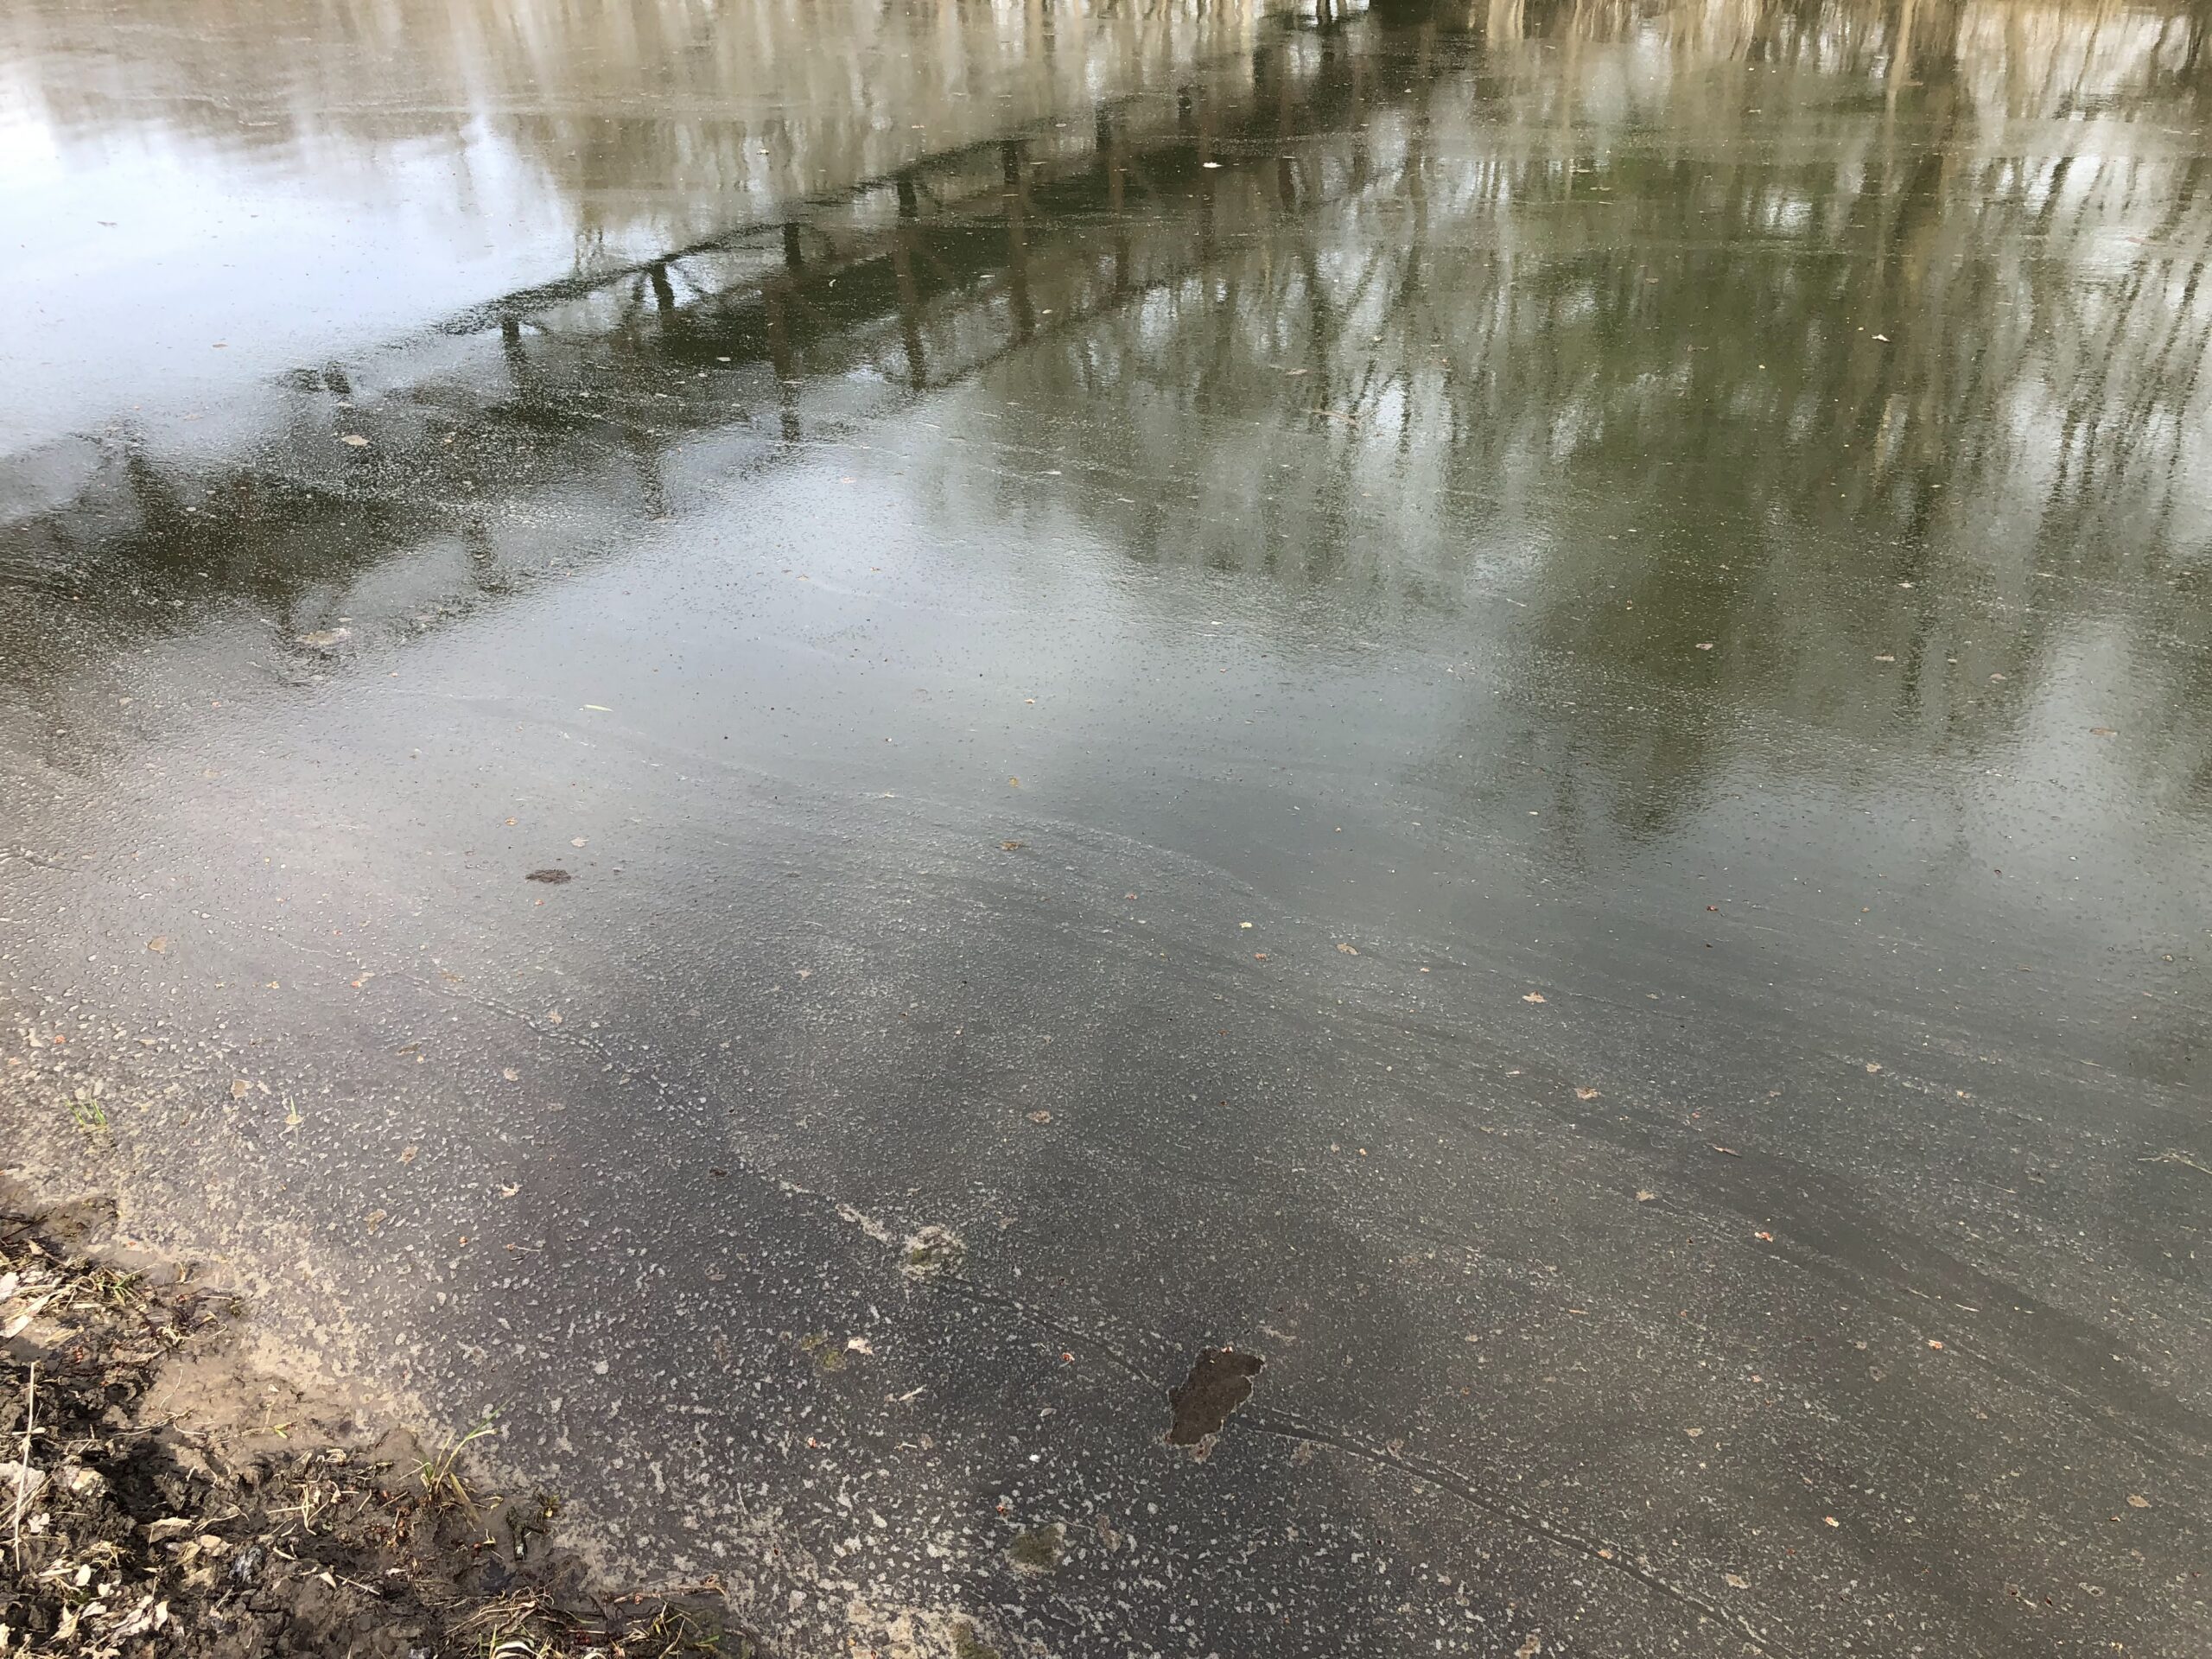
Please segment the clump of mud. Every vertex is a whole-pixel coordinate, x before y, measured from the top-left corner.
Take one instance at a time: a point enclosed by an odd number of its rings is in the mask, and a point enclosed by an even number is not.
[[[751,1638],[726,1626],[717,1584],[658,1597],[601,1598],[548,1535],[558,1502],[496,1493],[478,1485],[465,1444],[428,1448],[397,1433],[374,1438],[346,1408],[249,1370],[235,1354],[236,1303],[196,1287],[183,1272],[97,1260],[86,1243],[98,1216],[57,1211],[39,1217],[0,1215],[0,1656],[77,1655],[86,1659],[260,1659],[260,1656],[351,1655],[356,1659],[419,1659],[459,1654],[520,1659],[596,1654],[613,1659],[755,1653]]]
[[[1230,1414],[1244,1404],[1254,1392],[1253,1380],[1265,1368],[1262,1357],[1225,1347],[1201,1351],[1185,1381],[1168,1391],[1173,1420],[1166,1438],[1169,1444],[1191,1447],[1195,1458],[1206,1459]]]
[[[1017,1535],[1007,1552],[1009,1560],[1017,1571],[1039,1575],[1052,1572],[1059,1567],[1065,1548],[1065,1525],[1058,1522],[1030,1529]]]
[[[965,1262],[967,1252],[965,1243],[951,1229],[938,1224],[925,1225],[906,1238],[901,1270],[910,1278],[925,1279],[957,1272]]]

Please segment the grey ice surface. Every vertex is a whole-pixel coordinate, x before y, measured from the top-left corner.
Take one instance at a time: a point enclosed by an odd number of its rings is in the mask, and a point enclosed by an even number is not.
[[[25,0],[0,19],[0,1164],[48,1190],[115,1193],[131,1231],[240,1278],[272,1338],[450,1430],[494,1410],[501,1470],[550,1492],[613,1578],[722,1581],[780,1652],[944,1652],[962,1618],[1010,1656],[2211,1654],[2207,938],[2212,918],[2212,488],[2202,19],[2183,11],[1830,3],[1720,11],[961,5],[399,3],[348,22],[306,9]],[[1223,1345],[1265,1362],[1205,1458],[1166,1442],[1169,1389]]]

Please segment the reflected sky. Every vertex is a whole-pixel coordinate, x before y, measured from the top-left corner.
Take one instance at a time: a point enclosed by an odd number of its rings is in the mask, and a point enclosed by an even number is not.
[[[1048,7],[1020,0],[920,7],[629,0],[611,7],[423,0],[357,7],[156,3],[116,10],[70,0],[34,0],[0,16],[0,217],[39,231],[0,250],[0,283],[27,302],[0,323],[14,392],[0,421],[0,454],[128,411],[219,420],[207,404],[285,367],[378,348],[445,310],[550,276],[619,264],[828,199],[915,158],[1054,117],[1062,107],[1170,86],[1197,61],[1240,48],[1255,25],[1244,6]]]

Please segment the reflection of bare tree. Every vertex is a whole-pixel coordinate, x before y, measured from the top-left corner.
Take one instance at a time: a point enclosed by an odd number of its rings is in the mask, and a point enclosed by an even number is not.
[[[2002,730],[2013,706],[1986,691],[1964,640],[2031,662],[2082,617],[2050,579],[2139,579],[2206,529],[2201,365],[2212,330],[2199,279],[2211,226],[2197,202],[2202,162],[2181,147],[2024,160],[1991,130],[1953,45],[1971,19],[1923,11],[1911,27],[1911,82],[1840,135],[1797,138],[1828,112],[1815,101],[1671,86],[1613,105],[1599,59],[1583,85],[1522,64],[1500,41],[1459,38],[1504,92],[1478,106],[1463,78],[1421,79],[1362,128],[1307,141],[1291,171],[1213,201],[1250,256],[1210,262],[1082,339],[1083,372],[1045,352],[1007,365],[1008,385],[1026,406],[1095,398],[1102,378],[1122,384],[1130,416],[1093,434],[1111,471],[1173,480],[1185,498],[1131,505],[1128,543],[1302,582],[1380,584],[1423,603],[1464,591],[1467,518],[1537,498],[1597,500],[1552,554],[1545,634],[1552,648],[1648,684],[1689,684],[1694,639],[1724,640],[1735,673],[1764,705],[1821,727],[1861,700],[1808,667],[1843,639],[1903,664],[1891,717],[1961,733]],[[1719,731],[1686,721],[1622,724],[1657,747],[1625,769],[1637,778],[1694,777]],[[1888,36],[1838,26],[1848,46],[1813,54],[1891,80]],[[1810,8],[1764,37],[1802,55],[1820,43]],[[2033,90],[2053,110],[2107,94],[2045,76]],[[1869,557],[1888,565],[1895,602],[1868,608]],[[2145,63],[2164,53],[2156,20],[2126,20]],[[2072,51],[2085,76],[2119,74],[2110,49]],[[1363,491],[1415,509],[1368,508],[1360,535],[1346,506]],[[1522,130],[1570,133],[1564,153],[1518,142]],[[1435,47],[1427,25],[1396,52],[1417,63]],[[1191,459],[1194,429],[1219,459]],[[1929,582],[1937,547],[1954,567]]]
[[[61,0],[29,0],[0,13],[0,107],[34,112],[60,143],[110,145],[137,130],[203,150],[209,163],[339,154],[372,161],[412,147],[454,155],[473,196],[498,200],[511,156],[542,175],[573,220],[581,270],[592,268],[612,240],[678,242],[788,200],[824,197],[922,156],[979,141],[1094,99],[1171,85],[1192,64],[1245,49],[1262,8],[1252,3],[982,1],[888,9],[868,0],[777,0],[736,8],[702,8],[686,0],[626,0],[585,9],[523,0],[384,0],[372,6],[302,8],[276,0],[155,0],[133,6],[129,24]]]
[[[1346,6],[1086,2],[1070,6],[999,0],[890,10],[842,0],[830,9],[794,0],[709,12],[679,0],[626,0],[611,8],[405,0],[338,10],[240,0],[213,8],[162,0],[134,7],[128,27],[60,0],[33,0],[0,15],[0,102],[37,120],[63,146],[144,131],[205,150],[207,161],[335,154],[372,162],[410,147],[449,151],[462,161],[467,191],[486,199],[503,189],[495,149],[537,170],[572,217],[580,270],[640,235],[672,244],[779,201],[825,196],[906,163],[1106,99],[1179,85],[1195,65],[1252,49],[1273,15],[1337,23]],[[1729,60],[1875,78],[1891,91],[1957,70],[1976,106],[2021,118],[2195,81],[2206,35],[2204,7],[2138,13],[2112,0],[2032,6],[1967,0],[1717,0],[1669,6],[1643,0],[1497,0],[1487,5],[1383,0],[1384,13],[1414,12],[1433,37],[1478,31],[1496,47],[1656,39],[1684,64]]]
[[[1470,527],[1530,525],[1548,549],[1541,635],[1549,649],[1663,685],[1687,683],[1688,639],[1723,641],[1738,695],[1819,727],[1847,717],[1809,641],[1847,637],[1899,661],[1890,718],[1971,735],[2007,717],[1956,642],[2010,629],[2028,654],[2076,622],[2081,582],[2161,577],[2207,524],[2202,360],[2211,341],[2202,159],[2159,133],[2193,107],[2185,31],[2106,8],[2019,12],[1999,41],[1979,10],[1905,2],[1886,10],[1811,4],[1633,14],[1582,8],[1459,28],[1436,10],[1272,32],[1241,68],[1188,82],[1172,109],[1128,106],[903,167],[832,215],[699,243],[488,303],[452,326],[499,333],[497,373],[426,397],[458,412],[378,449],[410,500],[464,495],[487,446],[515,491],[544,487],[613,428],[645,511],[658,512],[658,454],[682,434],[737,428],[769,444],[804,436],[811,402],[863,365],[911,397],[992,368],[1020,402],[1084,431],[1084,466],[1160,486],[1094,499],[1131,547],[1370,601],[1456,606],[1476,571]],[[55,564],[148,563],[216,539],[216,527],[136,489],[135,532],[75,512],[42,521]],[[334,563],[287,556],[280,544],[340,514],[346,491],[286,491],[245,473],[216,489],[280,505],[220,555],[258,588]],[[2024,156],[1993,111],[2115,109],[2124,99],[2133,148],[2083,142]],[[1619,55],[1591,48],[1568,73],[1524,40],[1625,31],[1660,40],[1680,70],[1622,80]],[[1653,727],[1636,775],[1695,779],[1720,734],[1687,721]],[[1819,69],[1816,94],[1704,72],[1714,50]],[[393,506],[389,536],[421,534],[420,511]],[[179,478],[165,486],[179,504],[210,486]],[[1872,565],[1893,598],[1866,604]],[[2183,611],[2154,625],[2196,635]],[[2072,66],[2031,76],[2016,59]]]

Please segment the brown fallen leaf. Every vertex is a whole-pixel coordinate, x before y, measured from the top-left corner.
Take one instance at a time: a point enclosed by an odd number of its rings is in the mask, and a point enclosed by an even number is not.
[[[1527,1002],[1534,1004],[1541,1004],[1546,1002],[1547,999],[1544,995],[1539,992],[1530,992],[1523,995],[1522,1000]]]
[[[1656,1200],[1656,1194],[1649,1190],[1639,1189],[1635,1193],[1636,1201],[1640,1204],[1649,1203]]]
[[[1942,1341],[1936,1339],[1929,1339],[1927,1344],[1929,1349],[1935,1351],[1942,1351],[1946,1345]]]
[[[2126,1498],[2126,1502],[2130,1507],[2140,1510],[2150,1508],[2150,1502],[2145,1497],[2136,1494],[2129,1494]]]
[[[1360,954],[1355,947],[1347,943],[1338,942],[1336,945],[1337,950],[1340,953],[1356,957]]]
[[[157,954],[165,953],[169,942],[166,936],[156,936],[147,942],[146,948],[149,951]]]
[[[1028,1121],[1037,1124],[1049,1124],[1052,1120],[1052,1116],[1049,1110],[1039,1109],[1027,1114]]]
[[[1025,843],[1017,840],[1003,840],[1001,844],[1002,850],[1011,852],[1020,850],[1024,848]]]
[[[250,1092],[251,1085],[245,1079],[235,1079],[230,1084],[229,1091],[233,1099],[244,1098]]]
[[[1263,962],[1268,959],[1266,952],[1253,952],[1253,960]]]
[[[1573,1091],[1578,1099],[1586,1101],[1598,1098],[1600,1091],[1593,1087],[1577,1086]]]
[[[1749,1580],[1735,1573],[1727,1573],[1723,1574],[1725,1581],[1732,1588],[1742,1590],[1750,1588]]]
[[[1770,1232],[1764,1230],[1757,1230],[1753,1236],[1758,1239],[1764,1242],[1772,1243],[1774,1236]]]
[[[411,1165],[419,1155],[419,1147],[410,1145],[403,1150],[398,1160],[404,1166]]]
[[[1686,1428],[1684,1432],[1688,1437],[1694,1439],[1702,1437],[1703,1431],[1701,1427],[1691,1427]]]

